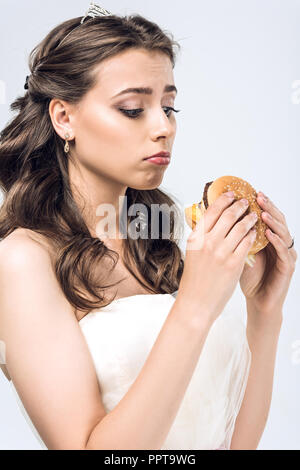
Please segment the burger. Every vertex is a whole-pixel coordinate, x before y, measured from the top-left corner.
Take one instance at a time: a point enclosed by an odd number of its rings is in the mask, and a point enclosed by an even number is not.
[[[213,181],[206,183],[204,189],[201,201],[190,206],[184,209],[186,222],[194,230],[198,222],[208,208],[221,194],[229,191],[233,191],[235,196],[235,200],[233,203],[240,199],[245,198],[249,200],[249,205],[247,209],[243,214],[236,222],[237,223],[245,217],[248,213],[255,211],[258,216],[255,226],[257,231],[256,238],[249,252],[245,261],[251,268],[255,261],[255,254],[264,248],[269,242],[265,235],[266,226],[261,217],[262,210],[256,200],[257,193],[253,187],[246,181],[238,177],[227,175],[229,176],[223,176]]]

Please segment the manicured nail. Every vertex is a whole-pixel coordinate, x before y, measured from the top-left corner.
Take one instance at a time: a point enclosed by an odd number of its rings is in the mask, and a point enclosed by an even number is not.
[[[260,191],[259,194],[262,198],[263,196],[264,201],[267,202],[268,198],[267,197],[264,193]]]

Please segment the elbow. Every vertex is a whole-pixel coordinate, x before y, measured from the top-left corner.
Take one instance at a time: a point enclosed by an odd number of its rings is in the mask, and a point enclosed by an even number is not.
[[[257,445],[249,444],[244,443],[244,445],[240,444],[232,444],[229,449],[230,450],[257,450],[257,448],[259,443],[258,441]]]
[[[252,435],[252,437],[250,433],[246,433],[244,434],[239,436],[237,435],[233,436],[230,445],[229,450],[257,450],[261,437],[262,433],[259,433],[259,435]]]
[[[81,450],[105,450],[108,448],[106,447],[101,447],[99,444],[102,440],[103,437],[110,433],[108,431],[106,428],[103,430],[103,423],[106,422],[106,418],[111,414],[106,414],[103,416],[98,416],[92,427],[92,428],[86,437],[83,445]]]

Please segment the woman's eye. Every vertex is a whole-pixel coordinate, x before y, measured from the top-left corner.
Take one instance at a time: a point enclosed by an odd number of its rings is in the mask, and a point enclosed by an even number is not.
[[[126,115],[131,118],[138,118],[139,116],[143,111],[141,108],[128,110],[120,108],[119,109],[120,111]],[[170,111],[176,112],[176,113],[180,111],[181,110],[177,110],[172,107],[165,107],[163,108],[168,110],[167,111],[166,113],[169,118],[170,114]]]

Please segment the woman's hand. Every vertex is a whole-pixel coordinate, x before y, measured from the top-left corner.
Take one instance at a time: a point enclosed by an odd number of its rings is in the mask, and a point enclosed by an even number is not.
[[[223,193],[209,206],[195,228],[190,234],[187,240],[184,268],[180,282],[176,302],[199,312],[202,321],[203,315],[207,315],[210,320],[214,321],[222,312],[238,283],[243,269],[246,257],[255,239],[255,233],[250,230],[254,225],[255,221],[250,214],[245,215],[242,220],[239,220],[248,207],[240,200],[233,203],[234,199]]]
[[[252,268],[245,264],[244,269],[240,278],[240,286],[246,298],[247,304],[255,312],[260,316],[269,317],[282,310],[283,305],[295,267],[297,258],[297,254],[294,248],[288,249],[292,242],[292,238],[289,232],[284,215],[262,192],[258,193],[257,201],[263,211],[262,216],[263,221],[269,226],[265,233],[270,243],[262,250],[255,255],[255,262]]]

